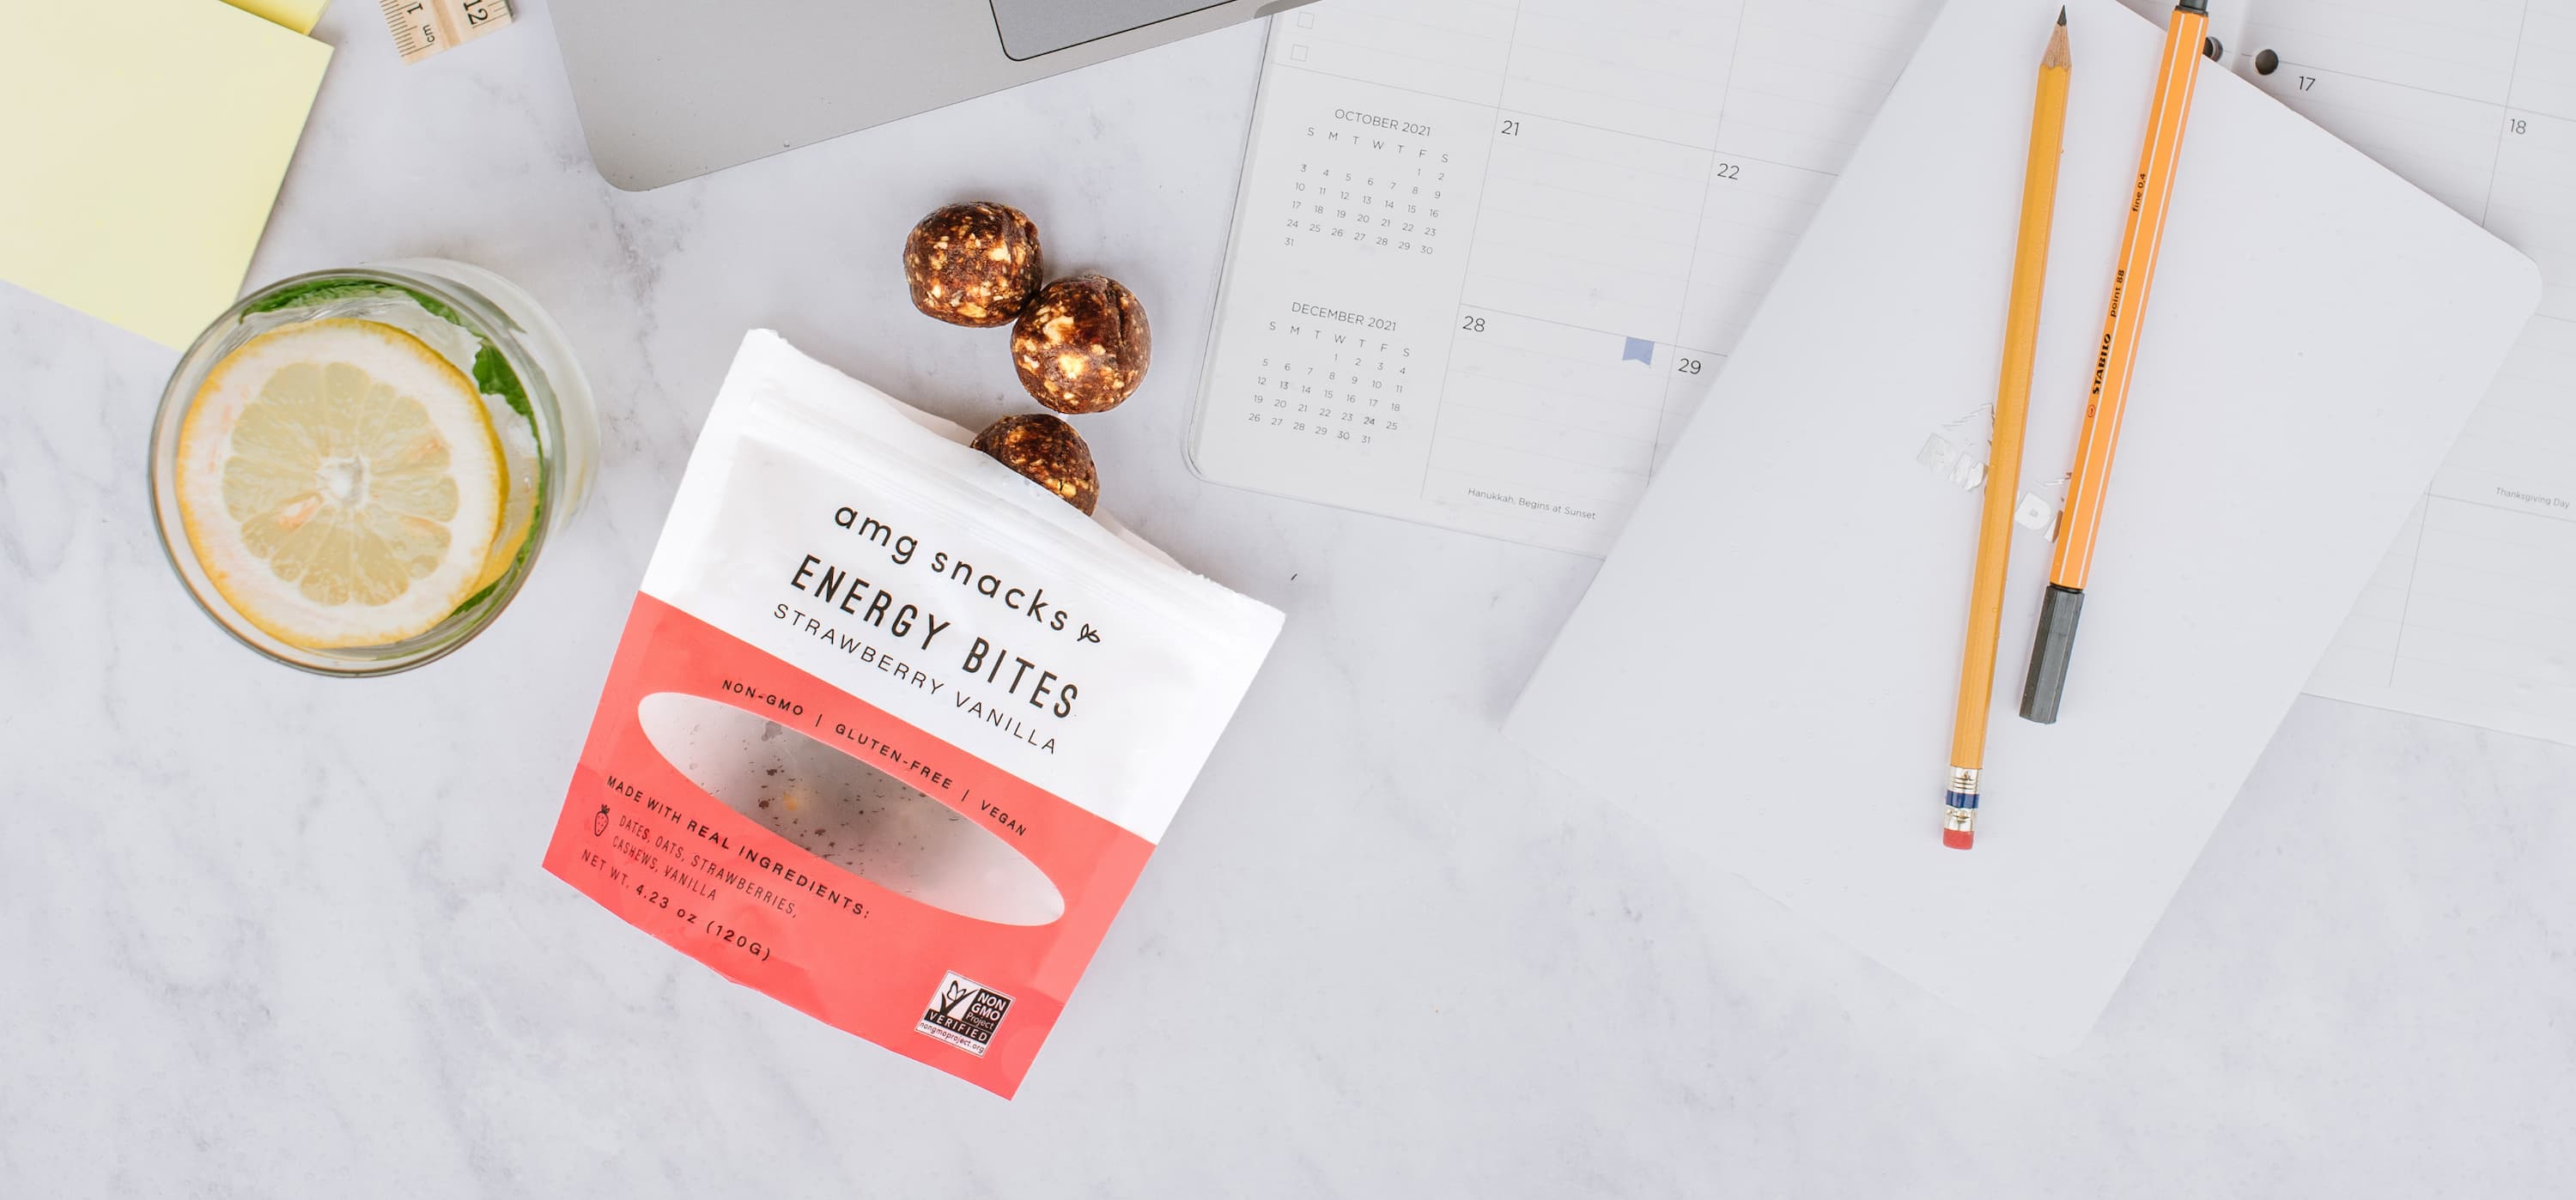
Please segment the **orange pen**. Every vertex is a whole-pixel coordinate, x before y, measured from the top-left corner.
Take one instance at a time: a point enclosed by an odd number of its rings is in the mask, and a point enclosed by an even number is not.
[[[2130,205],[2066,502],[2060,518],[2050,584],[2045,595],[2020,709],[2022,717],[2042,724],[2056,721],[2138,347],[2206,32],[2208,0],[2180,0],[2170,17]]]

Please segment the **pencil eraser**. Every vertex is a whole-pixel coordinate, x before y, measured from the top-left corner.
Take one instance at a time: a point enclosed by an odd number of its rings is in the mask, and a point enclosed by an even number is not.
[[[1942,837],[1944,847],[1963,850],[1972,848],[1974,835],[1972,830],[1944,829]]]

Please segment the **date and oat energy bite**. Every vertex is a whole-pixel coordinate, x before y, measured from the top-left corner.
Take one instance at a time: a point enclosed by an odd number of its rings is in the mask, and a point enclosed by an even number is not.
[[[1011,354],[1021,382],[1032,397],[1051,410],[1068,414],[1092,414],[1116,407],[1136,392],[1150,364],[1151,336],[1143,305],[1125,286],[1105,276],[1090,274],[1058,280],[1043,288],[1020,317],[1012,335]]]
[[[1086,515],[1094,513],[1100,496],[1096,466],[1087,444],[1069,422],[1049,414],[1025,414],[1001,418],[978,434],[971,445],[1055,494]]]
[[[920,312],[946,322],[969,327],[995,327],[1017,319],[1044,279],[1042,257],[1036,225],[1017,209],[996,203],[976,202],[944,206],[917,223],[908,236],[901,257],[912,302]]]

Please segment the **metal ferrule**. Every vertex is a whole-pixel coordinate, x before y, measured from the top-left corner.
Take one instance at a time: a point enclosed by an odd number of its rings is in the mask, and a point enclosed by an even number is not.
[[[1973,805],[1974,797],[1969,797],[1970,805],[1962,807],[1954,803],[1946,809],[1945,828],[1950,831],[1973,833],[1977,809]]]
[[[1974,797],[1979,791],[1980,770],[1976,768],[1952,766],[1948,769],[1947,792],[1964,794]]]

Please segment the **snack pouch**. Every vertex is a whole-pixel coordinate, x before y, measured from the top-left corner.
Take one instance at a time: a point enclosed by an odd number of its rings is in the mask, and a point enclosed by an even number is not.
[[[1003,1095],[1012,1094],[1277,635],[1281,614],[1191,573],[1105,519],[1095,520],[965,444],[968,433],[803,356],[771,331],[746,336],[701,434],[629,616],[543,865],[626,920],[728,976],[833,1025]]]

